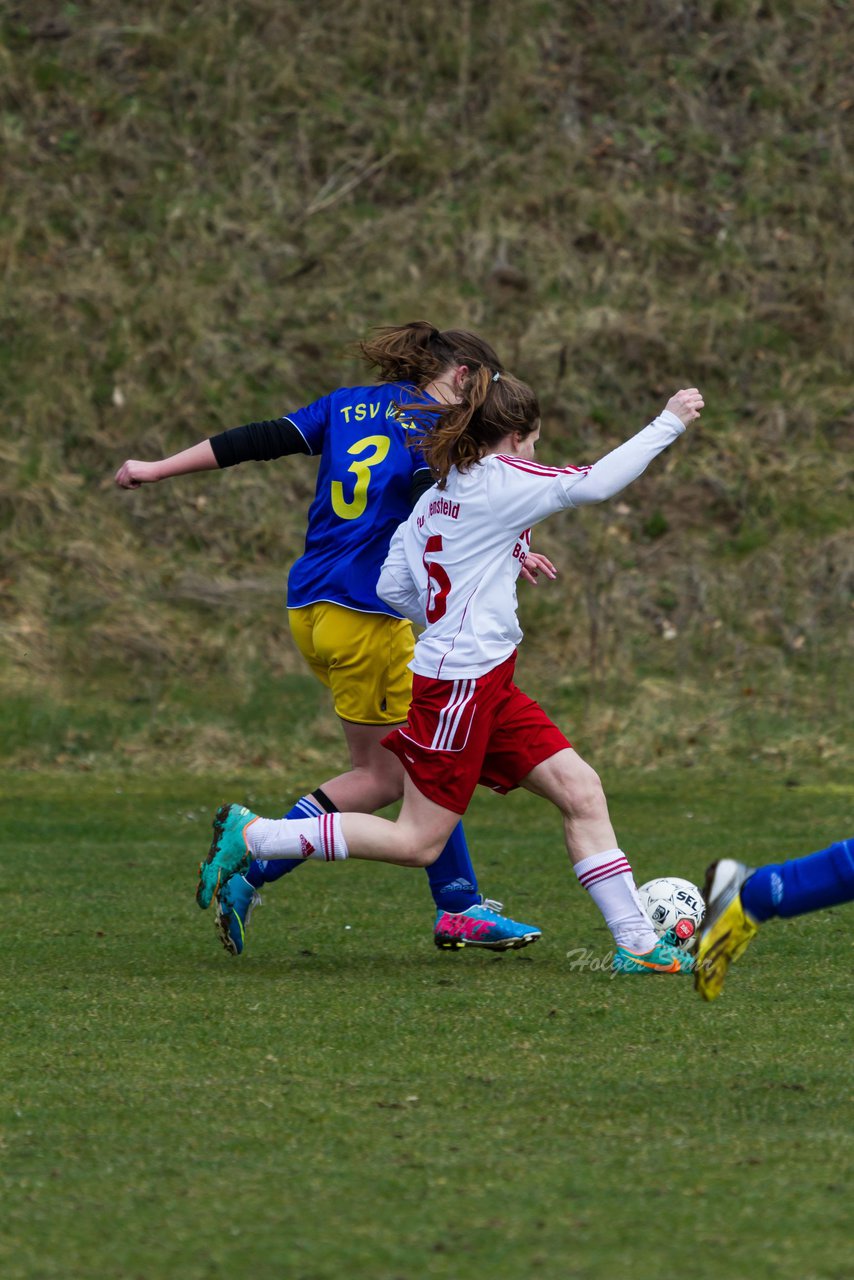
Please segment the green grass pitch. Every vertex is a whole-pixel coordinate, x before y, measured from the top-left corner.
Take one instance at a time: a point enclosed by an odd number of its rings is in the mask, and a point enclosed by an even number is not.
[[[467,826],[484,890],[545,931],[538,945],[516,954],[437,953],[431,942],[431,906],[423,873],[362,865],[308,866],[268,891],[242,959],[226,956],[193,899],[196,863],[208,846],[210,813],[221,799],[239,799],[275,814],[294,791],[272,778],[216,779],[7,774],[2,813],[5,845],[0,1270],[5,1280],[210,1278],[414,1280],[481,1276],[652,1280],[666,1274],[784,1280],[850,1277],[851,1129],[852,906],[765,927],[715,1005],[701,1005],[688,980],[610,977],[600,966],[610,950],[599,916],[566,868],[556,814],[528,796],[477,797]],[[709,857],[730,850],[761,859],[806,852],[849,832],[852,792],[829,782],[788,787],[774,777],[715,779],[685,773],[606,778],[617,828],[641,879],[668,872],[699,880]],[[576,949],[584,949],[593,966],[575,967]]]

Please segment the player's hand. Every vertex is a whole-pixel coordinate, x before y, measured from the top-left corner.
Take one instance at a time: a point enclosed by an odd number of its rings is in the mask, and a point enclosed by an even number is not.
[[[553,580],[557,577],[556,567],[547,557],[539,553],[528,552],[520,571],[520,576],[526,580],[534,586],[538,586],[538,576],[541,571],[546,578]]]
[[[677,391],[667,403],[666,409],[675,414],[686,427],[700,417],[700,411],[704,406],[703,397],[697,388],[690,388]]]
[[[159,478],[156,472],[155,464],[137,460],[126,460],[115,474],[115,483],[120,487],[127,489],[137,488],[146,483],[156,482]]]

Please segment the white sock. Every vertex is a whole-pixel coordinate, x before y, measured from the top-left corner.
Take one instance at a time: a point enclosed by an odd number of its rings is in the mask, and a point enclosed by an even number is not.
[[[327,861],[342,860],[348,858],[348,848],[342,832],[341,813],[323,813],[318,817],[302,819],[273,819],[257,818],[245,828],[245,838],[250,852],[258,861],[296,858],[310,858]]]
[[[328,811],[322,806],[313,793],[309,793],[295,802],[288,814],[283,816],[290,818],[298,815],[308,817],[319,816]],[[254,859],[261,871],[265,870],[269,859]]]
[[[587,890],[602,914],[617,944],[641,955],[656,946],[657,936],[650,921],[641,909],[630,865],[621,849],[612,849],[587,857],[574,866],[580,884]]]

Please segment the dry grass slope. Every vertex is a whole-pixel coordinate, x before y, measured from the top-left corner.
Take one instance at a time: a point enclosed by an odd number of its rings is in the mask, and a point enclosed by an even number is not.
[[[704,388],[709,408],[700,428],[618,503],[547,527],[538,540],[562,565],[562,588],[526,601],[527,671],[545,687],[559,668],[570,698],[583,698],[589,735],[626,759],[695,758],[734,747],[831,759],[842,710],[835,681],[849,628],[852,227],[850,7],[821,0],[564,3],[548,0],[291,3],[170,0],[116,5],[6,5],[0,31],[2,351],[5,409],[0,454],[2,677],[7,692],[59,705],[129,687],[154,701],[176,682],[249,684],[295,671],[280,600],[284,569],[298,551],[314,470],[306,459],[120,495],[109,481],[121,459],[176,450],[222,427],[277,414],[362,375],[346,344],[374,324],[420,317],[480,328],[542,393],[549,460],[589,461],[650,417],[670,389],[691,380]],[[150,724],[139,726],[132,750],[167,755],[186,741],[158,742]]]

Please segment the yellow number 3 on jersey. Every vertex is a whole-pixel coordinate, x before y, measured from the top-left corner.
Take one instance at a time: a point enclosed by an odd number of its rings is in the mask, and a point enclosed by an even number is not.
[[[365,453],[347,469],[356,476],[351,499],[345,499],[343,484],[338,480],[331,482],[331,496],[333,511],[342,519],[356,519],[362,516],[367,507],[367,492],[371,478],[371,468],[377,466],[386,458],[390,445],[389,437],[381,435],[373,435],[361,439],[353,444],[347,451],[350,455]]]

